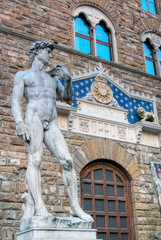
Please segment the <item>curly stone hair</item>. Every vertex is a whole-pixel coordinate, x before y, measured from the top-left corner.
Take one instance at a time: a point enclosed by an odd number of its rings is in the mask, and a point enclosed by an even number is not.
[[[29,62],[30,66],[31,66],[34,60],[35,55],[38,55],[39,48],[40,49],[50,48],[51,50],[51,52],[54,48],[54,43],[50,43],[46,41],[35,41],[37,42],[33,42],[30,47],[29,50]]]

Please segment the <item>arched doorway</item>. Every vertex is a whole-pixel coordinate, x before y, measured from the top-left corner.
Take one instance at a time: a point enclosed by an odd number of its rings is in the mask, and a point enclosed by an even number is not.
[[[130,186],[130,182],[124,172],[120,170],[117,166],[110,163],[106,161],[94,161],[85,167],[81,172],[81,200],[82,208],[94,218],[94,222],[93,227],[97,229],[97,238],[105,240],[135,240],[134,233],[132,207]]]

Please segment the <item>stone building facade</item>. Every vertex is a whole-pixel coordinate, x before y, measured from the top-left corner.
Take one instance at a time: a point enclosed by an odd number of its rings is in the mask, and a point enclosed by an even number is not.
[[[94,227],[98,228],[98,239],[125,239],[148,240],[161,239],[161,221],[159,201],[159,191],[155,185],[154,161],[158,167],[161,162],[160,140],[161,132],[161,77],[159,51],[161,47],[161,0],[156,1],[157,14],[144,10],[140,0],[131,1],[121,0],[71,0],[47,1],[35,0],[31,1],[3,0],[1,4],[0,37],[1,49],[0,74],[1,78],[0,83],[0,118],[1,122],[0,133],[0,240],[15,240],[18,231],[24,203],[21,197],[27,189],[25,174],[27,166],[27,148],[21,140],[15,135],[15,124],[11,112],[11,96],[14,76],[17,71],[29,68],[28,55],[28,48],[34,40],[44,40],[56,43],[50,64],[51,68],[62,61],[72,74],[74,93],[73,103],[72,107],[61,102],[57,103],[58,120],[74,161],[77,174],[80,200],[83,208],[94,216],[95,222]],[[44,147],[44,152],[42,164],[42,195],[50,213],[57,216],[69,216],[70,209],[68,196],[62,180],[62,170],[56,158]],[[97,57],[95,48],[93,54],[86,54],[75,49],[75,35],[74,20],[80,14],[84,14],[94,33],[96,24],[103,20],[111,32],[112,37],[113,57],[112,61]],[[148,74],[143,44],[147,39],[155,52],[155,61],[158,68],[155,75]],[[146,111],[154,114],[156,118],[156,124],[152,121],[141,121],[137,113],[138,107],[144,107]],[[110,93],[112,97],[108,103],[104,103],[104,100]],[[99,185],[104,191],[96,195],[96,189]],[[102,182],[95,176],[96,172],[102,176]],[[108,186],[112,190],[114,195],[108,193]],[[110,207],[115,201],[114,208],[110,212]],[[118,192],[124,186],[124,194]],[[22,104],[25,110],[25,99]],[[94,89],[94,83],[99,85]],[[122,205],[124,210],[120,211]],[[109,176],[113,176],[110,181]]]

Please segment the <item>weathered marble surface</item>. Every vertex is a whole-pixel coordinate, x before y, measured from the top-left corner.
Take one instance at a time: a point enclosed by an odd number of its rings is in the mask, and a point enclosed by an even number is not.
[[[93,223],[84,221],[79,218],[75,217],[54,217],[50,216],[46,217],[34,216],[30,218],[24,218],[21,220],[20,227],[20,231],[23,231],[35,228],[73,228],[86,229],[90,229],[92,226],[92,224]]]
[[[26,204],[26,208],[24,212],[23,218],[33,217],[32,215],[46,217],[50,216],[43,201],[41,191],[41,175],[40,168],[43,151],[43,142],[53,155],[55,155],[62,167],[64,183],[67,189],[71,207],[70,215],[79,217],[79,218],[89,222],[93,222],[92,217],[84,212],[79,205],[76,174],[75,172],[73,160],[69,152],[67,144],[59,128],[57,121],[56,100],[58,98],[71,105],[73,95],[72,82],[70,74],[63,64],[59,64],[50,71],[46,70],[45,66],[48,65],[54,48],[54,44],[44,41],[36,41],[30,46],[29,53],[29,57],[30,69],[24,71],[20,71],[15,75],[12,96],[12,112],[16,125],[17,135],[27,144],[28,154],[28,165],[26,175],[29,191],[24,197]],[[24,120],[22,115],[21,101],[24,96],[27,102]],[[64,87],[58,79],[65,79],[65,85]]]
[[[55,217],[51,217],[51,216],[47,217],[33,216],[35,217],[28,218],[24,218],[21,220],[20,231],[17,235],[17,240],[39,240],[49,240],[49,239],[53,240],[57,239],[62,240],[68,239],[73,240],[79,239],[84,240],[96,240],[96,231],[95,229],[91,229],[92,225],[92,223],[84,221],[79,218],[73,217],[65,218]]]

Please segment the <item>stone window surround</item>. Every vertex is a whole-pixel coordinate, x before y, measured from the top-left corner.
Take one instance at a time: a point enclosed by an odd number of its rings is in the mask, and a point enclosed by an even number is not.
[[[148,39],[150,42],[150,43],[154,50],[154,53],[156,57],[158,70],[159,76],[161,76],[161,71],[160,67],[159,54],[158,56],[159,49],[161,46],[161,35],[157,33],[155,33],[151,31],[147,31],[143,33],[141,39],[143,43]],[[145,52],[144,55],[144,59],[146,60],[145,56]]]
[[[75,9],[73,15],[75,19],[81,13],[83,13],[85,16],[87,20],[91,25],[93,31],[94,45],[94,55],[97,56],[96,43],[96,37],[95,35],[96,25],[100,23],[100,21],[103,21],[106,25],[109,30],[110,30],[112,37],[112,42],[113,52],[114,62],[118,63],[117,47],[116,40],[116,36],[115,38],[116,32],[116,28],[114,24],[111,19],[107,16],[103,12],[96,8],[88,5],[83,5],[79,6]],[[74,34],[75,32],[75,27],[74,29]],[[75,43],[74,44],[75,46]]]

